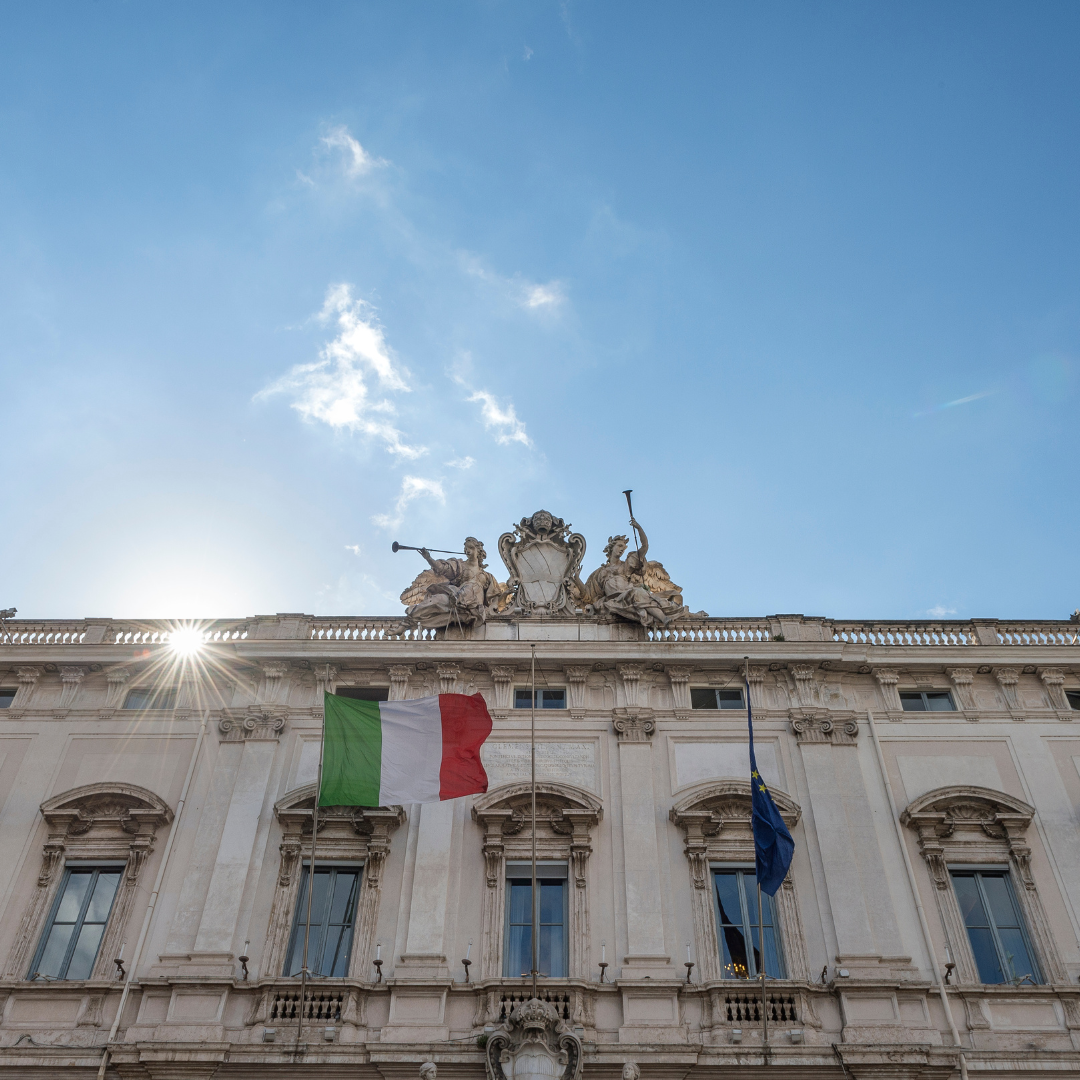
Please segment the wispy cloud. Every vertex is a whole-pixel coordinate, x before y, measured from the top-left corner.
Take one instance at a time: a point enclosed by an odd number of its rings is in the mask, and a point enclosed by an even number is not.
[[[523,50],[523,61],[529,61],[534,54],[534,50],[526,43]]]
[[[329,150],[341,150],[345,174],[350,177],[359,177],[388,164],[386,160],[374,157],[365,150],[358,140],[351,135],[346,126],[342,125],[330,129],[327,135],[322,137],[321,141]]]
[[[409,504],[418,497],[425,496],[436,498],[440,503],[445,503],[445,495],[441,482],[437,480],[411,476],[406,476],[403,480],[401,490],[395,504],[393,513],[376,515],[372,519],[379,527],[389,529],[398,527],[404,519],[405,512]]]
[[[989,389],[944,403],[935,405],[928,409],[912,414],[916,418],[926,416],[944,410],[960,406],[991,396],[998,391],[994,389]]]
[[[934,618],[942,619],[948,616],[957,614],[957,609],[952,608],[948,608],[942,605],[937,605],[927,610],[926,614]]]
[[[295,366],[285,375],[258,393],[256,400],[284,392],[292,396],[291,407],[297,410],[305,421],[325,423],[334,429],[345,429],[381,439],[389,452],[411,460],[426,454],[426,448],[406,444],[402,434],[386,417],[394,413],[394,405],[388,399],[372,400],[366,378],[371,374],[385,391],[409,392],[408,371],[397,364],[372,307],[362,300],[353,298],[350,285],[338,284],[330,287],[318,318],[325,322],[336,321],[338,334],[320,351],[320,361]]]
[[[545,284],[523,285],[522,298],[523,306],[530,309],[547,308],[558,308],[565,300],[565,295],[562,284],[556,280]]]
[[[345,550],[350,551],[359,558],[362,553],[362,548],[358,545],[345,545]]]
[[[475,463],[475,459],[470,456],[466,456],[448,461],[445,464],[450,467],[458,468],[464,470],[471,468]]]
[[[515,441],[529,447],[532,443],[526,432],[524,424],[517,416],[512,402],[502,407],[492,394],[483,390],[475,390],[467,400],[481,405],[481,418],[486,429],[492,432],[498,444],[507,445]]]
[[[526,310],[537,312],[552,312],[558,310],[566,303],[567,297],[564,283],[554,279],[546,283],[531,282],[518,273],[510,278],[488,268],[475,254],[465,252],[460,255],[462,266],[467,274],[493,286],[518,306]]]

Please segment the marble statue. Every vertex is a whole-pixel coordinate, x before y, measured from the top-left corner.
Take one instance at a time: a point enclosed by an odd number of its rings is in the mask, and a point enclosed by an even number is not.
[[[498,543],[499,553],[511,575],[506,586],[516,594],[512,611],[523,614],[572,615],[577,613],[574,593],[586,547],[585,537],[571,531],[572,527],[546,510],[539,510],[530,517],[523,518],[513,531],[502,535]]]
[[[624,1063],[622,1071],[622,1080],[640,1080],[640,1068],[634,1061],[628,1061]]]
[[[421,547],[420,553],[429,565],[400,596],[401,602],[406,605],[404,624],[422,628],[443,628],[451,626],[464,626],[486,621],[489,616],[501,612],[511,600],[512,594],[508,587],[486,570],[486,552],[481,542],[473,537],[467,537],[463,545],[466,558],[433,559],[427,549]]]
[[[679,587],[673,583],[661,563],[647,559],[648,539],[639,523],[632,518],[631,523],[640,539],[640,547],[622,559],[629,545],[629,538],[624,535],[611,536],[604,552],[608,560],[592,573],[585,584],[579,587],[579,600],[587,614],[619,617],[640,623],[644,626],[665,625],[687,613]]]
[[[435,1063],[431,1061],[427,1061],[420,1065],[419,1072],[420,1080],[436,1080],[437,1076],[437,1067]]]

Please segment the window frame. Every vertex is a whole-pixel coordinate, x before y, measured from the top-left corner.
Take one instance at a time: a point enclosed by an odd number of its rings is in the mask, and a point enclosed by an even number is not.
[[[733,982],[746,982],[760,979],[761,972],[757,970],[753,955],[753,928],[757,910],[752,910],[746,892],[744,875],[748,873],[756,877],[756,867],[743,863],[720,863],[712,862],[709,868],[713,907],[717,930],[718,958],[722,980]],[[716,885],[716,875],[735,873],[740,902],[740,911],[743,921],[741,929],[744,937],[751,945],[748,955],[748,964],[756,969],[743,978],[736,976],[729,977],[724,972],[724,931]],[[774,976],[766,971],[766,979],[783,980],[788,978],[783,946],[783,939],[779,926],[779,920],[774,898],[763,895],[763,915],[766,902],[769,906],[770,922],[767,926],[772,932],[779,973]],[[759,947],[767,959],[763,929],[759,927]]]
[[[1073,710],[1080,711],[1080,690],[1065,690],[1065,696],[1069,706]]]
[[[11,707],[18,692],[18,688],[4,687],[0,687],[0,710],[7,709]]]
[[[745,694],[742,687],[689,687],[690,705],[692,711],[705,711],[712,712],[717,711],[746,712]],[[714,694],[715,705],[711,706],[694,704],[695,693],[699,695],[706,692],[710,692]],[[738,695],[738,704],[723,704],[720,697],[721,693],[729,694],[734,693]]]
[[[555,711],[568,709],[567,687],[549,686],[550,687],[536,687],[535,693],[536,710],[550,710]],[[513,688],[513,710],[530,710],[530,705],[526,699],[524,704],[518,704],[518,694],[525,695],[527,700],[530,688],[526,686]],[[543,700],[542,695],[551,692],[562,693],[561,704],[544,705]]]
[[[390,687],[338,687],[333,691],[333,696],[340,696],[347,699],[380,702],[389,700]]]
[[[564,979],[570,977],[570,951],[569,866],[568,862],[557,860],[537,860],[537,883],[540,888],[545,880],[561,882],[562,897],[562,974],[540,973],[543,977],[551,979]],[[524,871],[528,871],[528,879],[531,887],[531,864],[518,859],[507,859],[504,865],[504,902],[502,966],[504,978],[519,978],[523,972],[510,970],[511,942],[511,926],[532,925],[531,915],[532,909],[530,902],[530,919],[528,923],[511,923],[511,897],[512,883],[522,880],[525,876]],[[545,925],[556,925],[551,923],[545,924],[541,916],[540,929],[541,935]]]
[[[306,921],[307,888],[310,888],[311,876],[311,859],[303,859],[299,868],[299,878],[293,920],[286,944],[282,978],[300,978],[303,966],[303,950],[302,937]],[[309,977],[323,979],[349,977],[356,935],[361,896],[366,868],[364,861],[352,860],[339,862],[316,859],[315,874],[328,871],[336,885],[338,871],[356,872],[357,876],[351,906],[348,947],[345,957],[345,971],[343,975],[322,974],[313,965],[309,967]],[[325,945],[326,932],[329,926],[338,924],[312,922],[308,953],[310,961],[313,956],[318,956]],[[298,945],[300,949],[300,965],[293,974],[289,970],[293,951]],[[320,937],[315,936],[318,926]]]
[[[153,711],[173,711],[176,707],[179,695],[179,687],[164,687],[160,688],[148,687],[130,687],[125,695],[120,711],[136,711],[140,712]],[[150,695],[149,704],[135,705],[129,704],[133,696],[143,694]],[[168,704],[163,705],[159,702],[168,697]]]
[[[928,691],[922,690],[908,690],[898,691],[902,711],[923,712],[954,712],[958,711],[951,691],[943,689],[933,689]],[[944,695],[950,703],[950,709],[930,709],[928,699],[930,694],[937,695]],[[910,709],[906,707],[905,698],[917,696],[921,697],[922,709]]]
[[[35,981],[58,914],[65,897],[73,872],[82,873],[91,872],[91,881],[80,904],[78,915],[72,923],[72,930],[59,969],[61,973],[56,975],[41,975],[42,980],[67,982],[84,981],[90,978],[97,963],[109,923],[116,908],[117,899],[121,891],[126,864],[124,860],[67,860],[49,912],[41,929],[38,942],[26,977],[27,981]],[[88,975],[81,979],[69,979],[67,974],[82,930],[86,923],[86,915],[102,871],[116,871],[117,879],[105,918],[100,922],[101,932],[93,957],[90,962]]]
[[[1014,970],[1013,976],[999,983],[982,983],[982,985],[1007,986],[1020,984],[1017,979],[1030,978],[1037,986],[1045,983],[1038,956],[1029,932],[1024,911],[1020,903],[1010,866],[1002,864],[984,864],[948,863],[949,882],[958,905],[961,901],[955,886],[956,874],[974,877],[997,957],[999,969],[1004,973],[1011,967],[989,899],[982,884],[982,876],[990,876],[1003,879],[1018,927],[1033,970],[1018,976]],[[961,916],[967,936],[967,941],[978,971],[978,957],[962,909]]]

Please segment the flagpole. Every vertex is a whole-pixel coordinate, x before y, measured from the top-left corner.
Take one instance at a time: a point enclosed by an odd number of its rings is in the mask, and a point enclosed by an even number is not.
[[[532,939],[531,946],[532,960],[531,973],[533,998],[537,997],[538,956],[539,946],[539,909],[537,883],[536,826],[536,755],[535,732],[535,657],[535,643],[531,647],[530,689],[531,699],[530,728],[531,762],[531,890],[532,912]]]
[[[763,1031],[763,1063],[768,1064],[768,1008],[766,988],[765,951],[765,941],[763,917],[763,904],[760,877],[755,870],[755,877],[757,884],[758,925],[759,935],[759,961],[761,989]],[[744,680],[748,718],[748,727],[751,723],[752,713],[751,709],[749,679],[749,659],[747,655],[744,659]],[[750,736],[752,739],[752,728],[750,728]],[[750,784],[754,783],[753,776]]]
[[[313,805],[312,830],[312,841],[308,882],[306,913],[301,980],[300,1003],[297,1034],[297,1049],[299,1050],[303,1028],[306,986],[308,974],[308,955],[312,901],[314,882],[317,823],[323,761],[323,750],[325,738],[325,694],[324,690],[323,730],[320,737],[317,781]],[[329,665],[327,665],[326,687],[329,687]]]

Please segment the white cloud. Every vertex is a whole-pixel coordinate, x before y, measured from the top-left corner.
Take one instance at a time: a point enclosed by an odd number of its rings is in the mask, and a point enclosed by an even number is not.
[[[464,457],[451,460],[444,463],[448,466],[465,470],[471,468],[475,463],[475,459],[469,456]]]
[[[494,286],[509,297],[515,304],[529,311],[550,312],[561,308],[567,299],[564,284],[554,279],[546,283],[531,282],[517,274],[512,277],[507,277],[489,269],[479,257],[467,252],[460,255],[461,263],[466,273]]]
[[[340,149],[343,153],[345,174],[350,177],[364,176],[375,168],[388,164],[384,159],[372,157],[350,133],[344,125],[330,129],[328,134],[321,139],[322,143],[331,149]]]
[[[564,302],[565,296],[562,285],[557,281],[553,281],[546,284],[527,284],[523,286],[521,303],[528,309],[549,308],[556,308]]]
[[[942,605],[937,605],[927,610],[927,614],[931,617],[941,619],[951,615],[957,615],[957,609],[951,608],[947,608]]]
[[[477,390],[467,400],[481,404],[481,415],[485,428],[493,431],[497,442],[504,445],[514,442],[519,442],[526,446],[532,446],[531,440],[527,436],[524,423],[517,417],[513,404],[509,403],[505,408],[500,406],[493,395],[486,391]]]
[[[402,523],[406,509],[411,502],[422,495],[436,498],[440,503],[445,503],[445,495],[440,481],[412,476],[407,476],[403,479],[401,491],[394,505],[394,513],[376,515],[372,519],[376,525],[388,529],[395,528]]]
[[[523,51],[523,60],[528,61],[534,55],[534,51],[531,47],[526,44]]]
[[[345,550],[350,551],[359,558],[362,553],[362,548],[358,545],[345,545]]]
[[[412,446],[403,441],[402,433],[385,417],[394,414],[394,406],[388,399],[371,400],[366,379],[370,373],[386,391],[408,392],[407,371],[397,365],[373,309],[362,300],[354,299],[349,284],[338,284],[329,287],[319,320],[336,321],[339,334],[320,351],[320,361],[295,366],[285,375],[258,393],[256,400],[282,392],[292,396],[291,406],[308,422],[322,422],[336,429],[345,429],[381,439],[389,451],[411,461],[427,453],[425,447]]]

